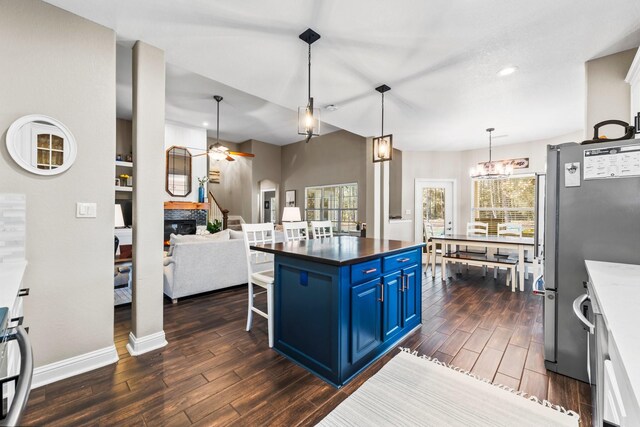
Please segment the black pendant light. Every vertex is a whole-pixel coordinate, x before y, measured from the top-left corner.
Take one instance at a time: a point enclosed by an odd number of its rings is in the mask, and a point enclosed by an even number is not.
[[[384,94],[392,88],[384,84],[374,89],[380,93],[382,98],[381,109],[382,114],[381,121],[381,136],[373,138],[373,162],[383,162],[392,160],[393,150],[393,138],[392,134],[384,135]]]
[[[219,140],[220,118],[220,103],[223,99],[223,97],[218,95],[214,95],[213,98],[217,103],[216,126],[216,143],[209,146],[208,150],[210,159],[213,160],[222,160],[228,157],[229,149],[220,144]]]
[[[319,136],[320,132],[320,110],[315,108],[314,109],[313,97],[311,97],[311,46],[315,41],[319,40],[321,36],[311,29],[308,29],[299,35],[299,38],[308,44],[308,96],[307,105],[303,107],[298,107],[298,135],[305,135],[306,139],[305,142],[308,142],[314,136]]]

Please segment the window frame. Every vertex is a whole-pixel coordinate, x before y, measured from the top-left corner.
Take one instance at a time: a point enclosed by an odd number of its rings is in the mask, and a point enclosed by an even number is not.
[[[536,197],[535,194],[535,181],[536,173],[523,173],[521,174],[514,174],[504,178],[498,178],[501,179],[512,179],[531,178],[534,182],[534,189],[533,206],[530,208],[517,207],[507,208],[475,208],[475,182],[483,178],[471,178],[470,191],[471,195],[470,216],[470,221],[475,221],[476,217],[475,212],[490,212],[494,211],[511,212],[516,212],[521,211],[532,212],[535,220],[536,209],[535,202]],[[489,235],[497,235],[490,232]]]
[[[358,230],[349,230],[345,233],[341,233],[342,227],[342,211],[354,211],[354,221],[357,228],[358,219],[359,189],[358,182],[349,182],[351,183],[346,183],[322,185],[316,185],[305,187],[304,194],[304,215],[305,221],[309,222],[308,215],[308,211],[315,211],[320,213],[320,217],[324,218],[323,211],[331,212],[336,210],[338,221],[333,221],[329,219],[334,225],[334,235],[347,234],[352,231],[356,231]],[[324,190],[328,188],[340,188],[338,206],[342,206],[343,194],[341,188],[347,186],[354,186],[357,194],[356,199],[356,208],[344,208],[340,207],[336,209],[331,209],[322,207],[318,208],[308,208],[308,191],[311,189],[316,190],[318,189],[323,190],[319,200],[324,200]]]

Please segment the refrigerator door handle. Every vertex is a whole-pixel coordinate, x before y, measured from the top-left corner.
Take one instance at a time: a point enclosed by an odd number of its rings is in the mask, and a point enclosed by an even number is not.
[[[583,314],[581,310],[581,306],[585,301],[590,300],[589,294],[583,294],[576,298],[573,302],[573,309],[574,313],[583,324],[589,328],[590,334],[594,334],[594,326]]]

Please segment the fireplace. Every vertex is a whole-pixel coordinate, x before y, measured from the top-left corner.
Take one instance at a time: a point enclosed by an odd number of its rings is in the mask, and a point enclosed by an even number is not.
[[[189,234],[196,234],[196,230],[197,224],[195,219],[164,219],[164,237],[165,245],[169,245],[170,234],[178,234],[182,235]]]

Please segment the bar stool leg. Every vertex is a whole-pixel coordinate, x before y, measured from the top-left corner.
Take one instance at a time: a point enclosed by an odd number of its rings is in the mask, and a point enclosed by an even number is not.
[[[247,320],[246,331],[250,331],[252,326],[253,312],[253,301],[254,297],[253,288],[253,284],[249,280],[248,287],[248,311]]]
[[[273,300],[274,296],[273,295],[273,284],[269,284],[267,287],[267,303],[268,319],[267,317],[268,323],[268,335],[269,347],[272,348],[274,344],[274,329]]]

